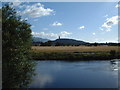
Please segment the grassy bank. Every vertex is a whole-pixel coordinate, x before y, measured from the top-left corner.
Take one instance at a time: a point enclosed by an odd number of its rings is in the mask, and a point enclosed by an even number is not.
[[[103,46],[93,47],[77,46],[79,47],[72,46],[62,47],[58,46],[60,47],[32,47],[32,53],[33,59],[38,60],[104,60],[113,59],[120,58],[120,53],[118,52],[118,48],[120,47],[107,46],[109,47]]]

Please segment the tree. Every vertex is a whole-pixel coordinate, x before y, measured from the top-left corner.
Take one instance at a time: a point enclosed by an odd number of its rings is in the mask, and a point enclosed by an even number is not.
[[[52,46],[52,41],[48,40],[50,41],[48,41],[44,43],[46,47],[47,46]]]
[[[95,41],[94,46],[98,46],[98,42],[97,44]]]
[[[55,46],[62,46],[62,43],[58,42],[57,43],[56,41]]]
[[[116,52],[115,50],[111,50],[110,52],[110,56],[113,58],[114,56],[115,58]]]
[[[3,88],[18,88],[22,86],[23,87],[28,87],[26,86],[30,83],[32,75],[34,75],[34,67],[35,63],[32,60],[30,52],[31,48],[31,31],[30,26],[32,26],[25,21],[26,20],[21,21],[21,17],[17,15],[17,14],[14,8],[12,8],[9,4],[5,4],[2,8],[2,56],[3,76],[2,74],[3,79],[2,84]]]

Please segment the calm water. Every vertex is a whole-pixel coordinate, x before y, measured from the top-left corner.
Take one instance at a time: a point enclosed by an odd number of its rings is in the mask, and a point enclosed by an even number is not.
[[[37,62],[36,71],[37,74],[34,78],[33,76],[33,81],[30,85],[30,88],[117,88],[118,86],[118,70],[117,64],[114,64],[109,61],[86,61],[74,62],[56,61],[35,61]]]

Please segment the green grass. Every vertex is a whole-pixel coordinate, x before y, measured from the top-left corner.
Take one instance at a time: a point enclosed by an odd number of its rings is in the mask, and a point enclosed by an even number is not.
[[[88,52],[84,53],[74,53],[66,52],[68,53],[64,52],[65,53],[61,52],[62,53],[58,52],[51,52],[53,53],[49,52],[48,53],[46,52],[32,52],[33,59],[36,60],[103,60],[114,59],[118,58],[117,54],[113,57],[109,52],[103,53],[98,53],[100,52],[96,53],[98,52],[94,53],[88,53],[90,52],[86,53]]]
[[[32,56],[34,60],[72,60],[70,61],[75,60],[105,60],[116,59],[120,58],[120,52],[118,52],[118,47],[112,46],[114,47],[100,47],[102,46],[94,47],[84,47],[86,46],[82,47],[82,46],[77,47],[73,46],[74,47],[35,47],[31,49],[33,49],[32,52]]]

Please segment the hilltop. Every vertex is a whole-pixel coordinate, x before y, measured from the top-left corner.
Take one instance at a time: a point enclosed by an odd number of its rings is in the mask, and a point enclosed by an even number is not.
[[[57,39],[53,41],[52,40],[53,44],[57,44],[60,45],[58,44],[63,45],[84,45],[89,43],[87,42],[86,42],[78,40],[73,39],[61,38],[62,39]]]
[[[33,45],[43,45],[44,44],[44,45],[48,45],[49,46],[49,45],[53,45],[53,46],[59,46],[59,45],[85,45],[85,44],[89,44],[88,42],[84,42],[85,41],[75,40],[76,39],[60,38],[55,40],[43,39],[43,38],[39,38],[39,37],[32,37],[32,43],[33,43]],[[48,45],[48,44],[50,44]]]
[[[37,37],[32,37],[32,42],[33,46],[77,46],[81,45],[90,46],[119,46],[120,44],[120,43],[115,43],[109,42],[107,43],[108,42],[104,43],[95,43],[97,42],[93,43],[87,42],[85,41],[72,39],[66,38],[61,38],[54,40],[45,39]]]

